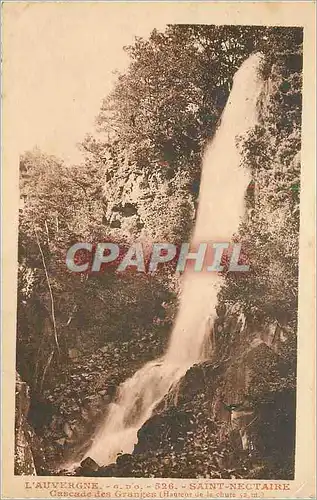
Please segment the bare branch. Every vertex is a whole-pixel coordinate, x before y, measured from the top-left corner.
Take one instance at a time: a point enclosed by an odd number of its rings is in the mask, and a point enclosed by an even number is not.
[[[54,348],[50,355],[48,359],[47,363],[44,369],[41,381],[40,388],[40,392],[42,392],[44,382],[47,371],[50,365],[54,355]]]
[[[57,350],[60,355],[60,349],[57,332],[55,313],[54,299],[51,285],[45,261],[44,255],[38,236],[37,230],[34,228],[37,244],[39,248],[41,255],[44,270],[48,287],[50,296],[51,304],[51,312],[55,341]]]

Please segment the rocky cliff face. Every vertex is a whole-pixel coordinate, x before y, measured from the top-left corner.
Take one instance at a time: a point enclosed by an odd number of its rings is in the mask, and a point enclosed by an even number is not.
[[[15,423],[15,475],[37,475],[45,470],[45,460],[42,445],[40,439],[35,433],[33,429],[29,424],[27,419],[28,417],[30,406],[30,391],[28,385],[24,382],[22,380],[18,373],[16,376],[16,400]]]
[[[96,470],[78,470],[79,474],[114,476],[195,477],[228,478],[233,477],[278,478],[291,478],[293,474],[293,457],[295,438],[295,375],[289,361],[284,355],[285,350],[291,347],[294,334],[286,328],[276,323],[254,323],[251,318],[246,318],[237,307],[227,310],[218,311],[218,316],[210,336],[214,348],[210,359],[191,368],[181,380],[176,388],[169,393],[156,409],[155,413],[139,431],[137,444],[132,455],[119,456],[116,464]]]

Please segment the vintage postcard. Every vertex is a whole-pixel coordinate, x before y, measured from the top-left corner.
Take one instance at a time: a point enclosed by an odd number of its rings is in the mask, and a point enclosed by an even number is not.
[[[2,498],[192,498],[315,498],[315,238],[315,2],[2,2],[2,166],[3,170],[2,333]]]

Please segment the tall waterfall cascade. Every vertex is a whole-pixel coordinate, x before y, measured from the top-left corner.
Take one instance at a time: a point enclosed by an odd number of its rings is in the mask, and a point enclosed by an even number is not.
[[[192,365],[203,360],[206,340],[209,336],[217,302],[217,297],[222,278],[215,272],[197,272],[190,269],[184,271],[179,311],[175,321],[166,353],[160,358],[147,363],[120,386],[115,402],[111,404],[105,421],[95,436],[92,447],[85,453],[98,463],[104,465],[114,462],[119,452],[131,453],[137,441],[137,432],[150,417],[154,409],[171,388],[177,384],[180,379]],[[258,119],[257,104],[263,85],[259,70],[262,62],[262,55],[258,53],[250,56],[241,66],[235,74],[232,88],[217,131],[212,141],[207,147],[203,160],[197,217],[191,241],[192,248],[202,242],[230,242],[245,212],[245,193],[250,180],[249,174],[241,165],[241,156],[237,147],[237,138],[256,125]]]

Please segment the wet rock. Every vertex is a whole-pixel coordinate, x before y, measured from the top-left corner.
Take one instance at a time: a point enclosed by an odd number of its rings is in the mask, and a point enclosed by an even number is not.
[[[117,388],[115,385],[108,385],[107,392],[107,393],[111,398],[115,396]]]
[[[65,444],[66,440],[65,438],[61,438],[61,439],[56,440],[56,442],[59,446],[63,447]]]
[[[81,471],[83,474],[91,472],[95,472],[98,471],[99,467],[99,466],[91,457],[87,457],[80,463]]]
[[[142,426],[138,432],[138,441],[134,449],[135,454],[145,453],[146,451],[159,449],[168,442],[173,444],[180,448],[182,447],[185,441],[188,431],[190,431],[192,426],[191,412],[181,411],[176,411],[173,408],[162,414],[158,414],[153,416]]]
[[[117,459],[117,464],[121,464],[123,465],[127,463],[131,460],[131,455],[129,454],[121,454],[123,455],[119,455]]]

